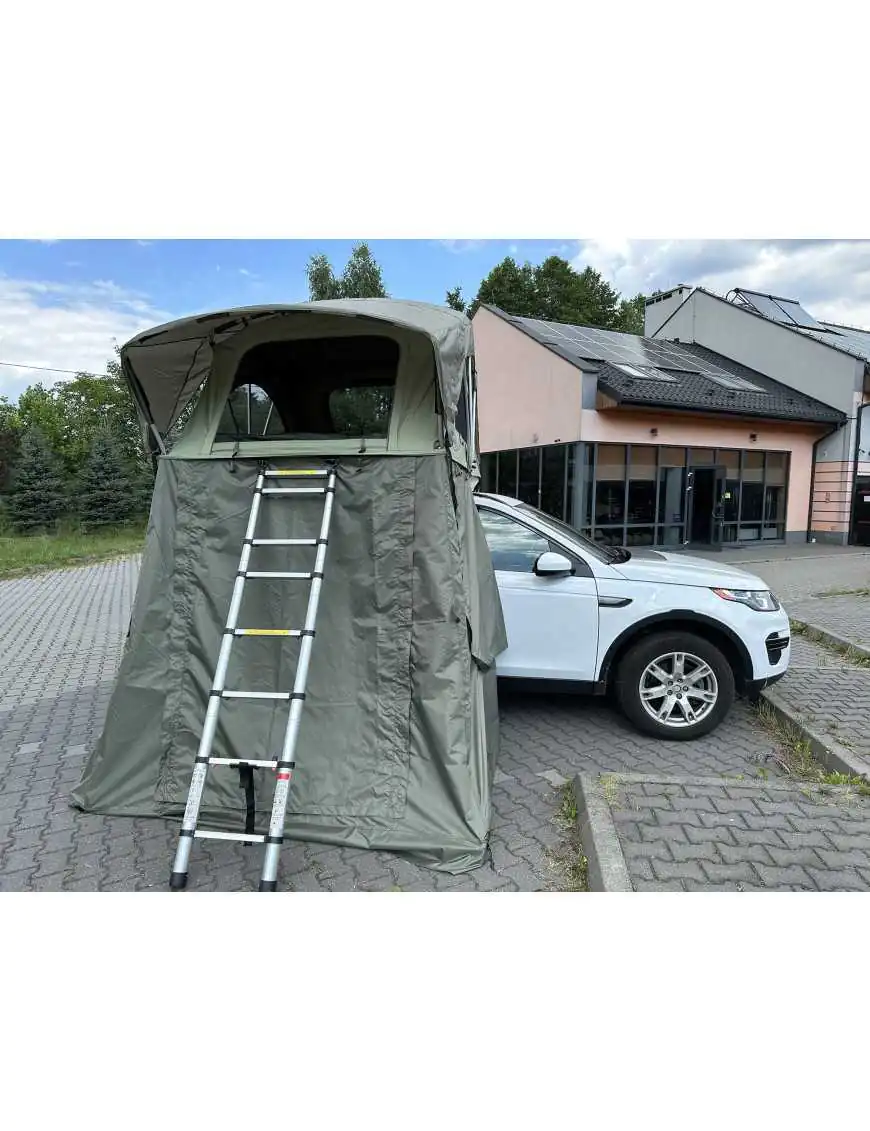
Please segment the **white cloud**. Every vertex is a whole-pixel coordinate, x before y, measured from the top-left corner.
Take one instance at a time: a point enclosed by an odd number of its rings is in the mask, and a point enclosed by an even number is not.
[[[171,315],[155,308],[145,295],[126,290],[108,279],[80,285],[8,278],[0,275],[0,361],[37,367],[104,372],[107,361],[112,358],[114,340],[122,343],[141,330],[170,319]],[[48,385],[67,378],[64,374],[0,365],[0,393],[14,399],[29,385],[39,380]]]
[[[681,283],[704,286],[723,295],[733,288],[741,286],[797,299],[816,317],[870,328],[870,241],[778,240],[679,240],[665,241],[608,239],[581,241],[572,262],[576,267],[593,266],[625,296],[665,289]]]
[[[478,250],[484,246],[489,241],[481,239],[443,239],[436,241],[455,255]]]

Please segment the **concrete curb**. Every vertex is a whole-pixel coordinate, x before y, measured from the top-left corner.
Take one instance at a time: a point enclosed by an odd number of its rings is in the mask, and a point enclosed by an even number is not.
[[[577,807],[577,822],[581,843],[588,862],[588,890],[603,892],[633,892],[627,867],[609,805],[600,792],[597,777],[581,773],[574,778],[573,786]]]
[[[790,617],[791,624],[796,625],[817,635],[821,643],[826,644],[834,648],[849,649],[863,658],[870,659],[870,649],[803,619],[799,617]]]
[[[821,737],[772,687],[763,690],[760,695],[780,720],[794,727],[809,746],[814,756],[830,771],[866,778],[870,775],[867,764],[864,760],[830,736]]]

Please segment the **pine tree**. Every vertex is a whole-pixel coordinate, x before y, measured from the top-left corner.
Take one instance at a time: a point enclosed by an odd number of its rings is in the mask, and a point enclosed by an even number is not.
[[[61,462],[52,450],[40,429],[30,426],[22,437],[19,457],[13,474],[12,487],[7,503],[9,518],[14,530],[27,534],[53,531],[66,512],[68,503]]]
[[[445,300],[447,306],[462,313],[466,312],[466,304],[462,296],[462,291],[460,286],[446,292]]]
[[[79,479],[78,508],[82,529],[88,531],[103,527],[120,525],[131,520],[141,508],[141,497],[132,476],[130,467],[123,457],[115,440],[107,429],[95,433],[90,451]]]

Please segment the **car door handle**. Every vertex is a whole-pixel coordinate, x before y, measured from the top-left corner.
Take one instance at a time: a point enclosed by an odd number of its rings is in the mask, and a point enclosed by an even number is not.
[[[633,599],[626,597],[603,596],[599,595],[598,600],[599,607],[606,608],[623,608],[631,604]]]

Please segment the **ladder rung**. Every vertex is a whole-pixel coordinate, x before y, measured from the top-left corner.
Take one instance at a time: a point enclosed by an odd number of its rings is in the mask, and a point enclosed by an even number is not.
[[[308,546],[312,547],[317,545],[317,539],[252,539],[251,545],[256,546],[264,546],[268,545],[281,546]]]
[[[303,630],[287,629],[270,629],[248,628],[238,628],[233,630],[234,636],[261,636],[284,637],[301,637]]]
[[[226,832],[214,830],[202,830],[196,829],[193,836],[198,839],[209,839],[224,840],[251,843],[262,843],[266,840],[264,834]]]
[[[266,760],[238,758],[209,757],[209,765],[217,765],[234,767],[239,766],[246,766],[260,768],[276,769],[278,764],[276,760]]]
[[[328,469],[294,469],[276,470],[265,470],[264,475],[268,477],[327,477],[330,473]]]
[[[328,489],[320,487],[315,488],[301,487],[285,488],[277,487],[275,488],[263,488],[260,492],[264,495],[325,495]]]
[[[233,691],[225,690],[221,692],[221,697],[227,699],[243,699],[281,700],[288,701],[291,697],[291,692],[277,692],[273,693],[257,692]]]
[[[310,572],[265,571],[249,571],[244,574],[245,579],[261,579],[312,580],[314,575]]]

